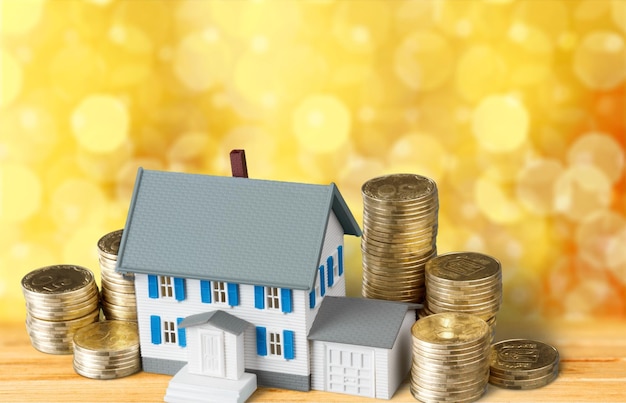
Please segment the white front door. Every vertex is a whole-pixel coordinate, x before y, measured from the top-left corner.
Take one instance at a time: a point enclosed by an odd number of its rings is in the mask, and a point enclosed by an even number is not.
[[[360,396],[371,397],[375,397],[374,350],[364,349],[347,349],[341,346],[333,346],[327,345],[326,352],[326,365],[327,369],[326,386],[327,391],[350,394]]]
[[[199,333],[201,346],[202,368],[203,374],[210,376],[221,377],[225,376],[224,365],[224,339],[222,331],[216,330],[202,329]]]

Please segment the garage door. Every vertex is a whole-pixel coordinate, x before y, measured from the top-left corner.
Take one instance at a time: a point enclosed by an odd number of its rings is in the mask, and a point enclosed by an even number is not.
[[[326,390],[329,391],[368,397],[375,397],[374,370],[374,351],[366,349],[351,349],[340,346],[331,346],[327,345],[326,352],[327,377],[326,381]]]

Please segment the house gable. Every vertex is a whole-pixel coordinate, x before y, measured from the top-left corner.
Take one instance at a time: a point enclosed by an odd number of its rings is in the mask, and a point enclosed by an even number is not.
[[[335,185],[318,185],[144,170],[140,168],[138,174],[126,224],[121,242],[116,271],[123,272],[166,275],[184,278],[208,279],[243,284],[252,284],[304,290],[313,288],[329,215],[332,210],[343,227],[344,234],[361,235],[360,229]],[[277,270],[278,265],[289,270]]]

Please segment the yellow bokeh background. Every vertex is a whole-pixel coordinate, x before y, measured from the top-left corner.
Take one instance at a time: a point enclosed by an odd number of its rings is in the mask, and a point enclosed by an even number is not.
[[[336,183],[360,223],[362,215],[361,185],[368,179],[389,173],[410,172],[432,177],[437,183],[440,198],[438,252],[476,250],[497,257],[503,264],[504,301],[499,317],[583,319],[609,317],[626,319],[626,129],[625,106],[626,50],[626,1],[620,0],[222,0],[1,0],[0,102],[0,322],[23,321],[26,314],[19,281],[27,272],[46,265],[68,263],[87,266],[99,277],[96,243],[102,235],[123,227],[137,167],[230,176],[228,153],[232,148],[245,148],[250,177],[312,183]],[[360,295],[361,263],[359,239],[347,238],[348,294]]]

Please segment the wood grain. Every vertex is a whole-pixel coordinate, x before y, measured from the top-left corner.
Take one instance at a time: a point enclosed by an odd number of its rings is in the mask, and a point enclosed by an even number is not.
[[[604,322],[524,324],[498,323],[497,339],[512,338],[534,338],[556,345],[561,355],[561,367],[558,379],[544,388],[526,391],[509,391],[490,386],[487,393],[479,402],[626,402],[626,322],[622,321]],[[72,370],[72,355],[50,355],[38,352],[31,346],[23,324],[4,324],[0,341],[0,402],[161,402],[171,376],[142,373],[115,380],[93,380],[79,376]],[[260,388],[251,397],[250,402],[364,402],[377,400],[344,395],[313,391],[309,392],[298,392],[274,389]],[[393,397],[392,402],[415,402],[405,382]]]

